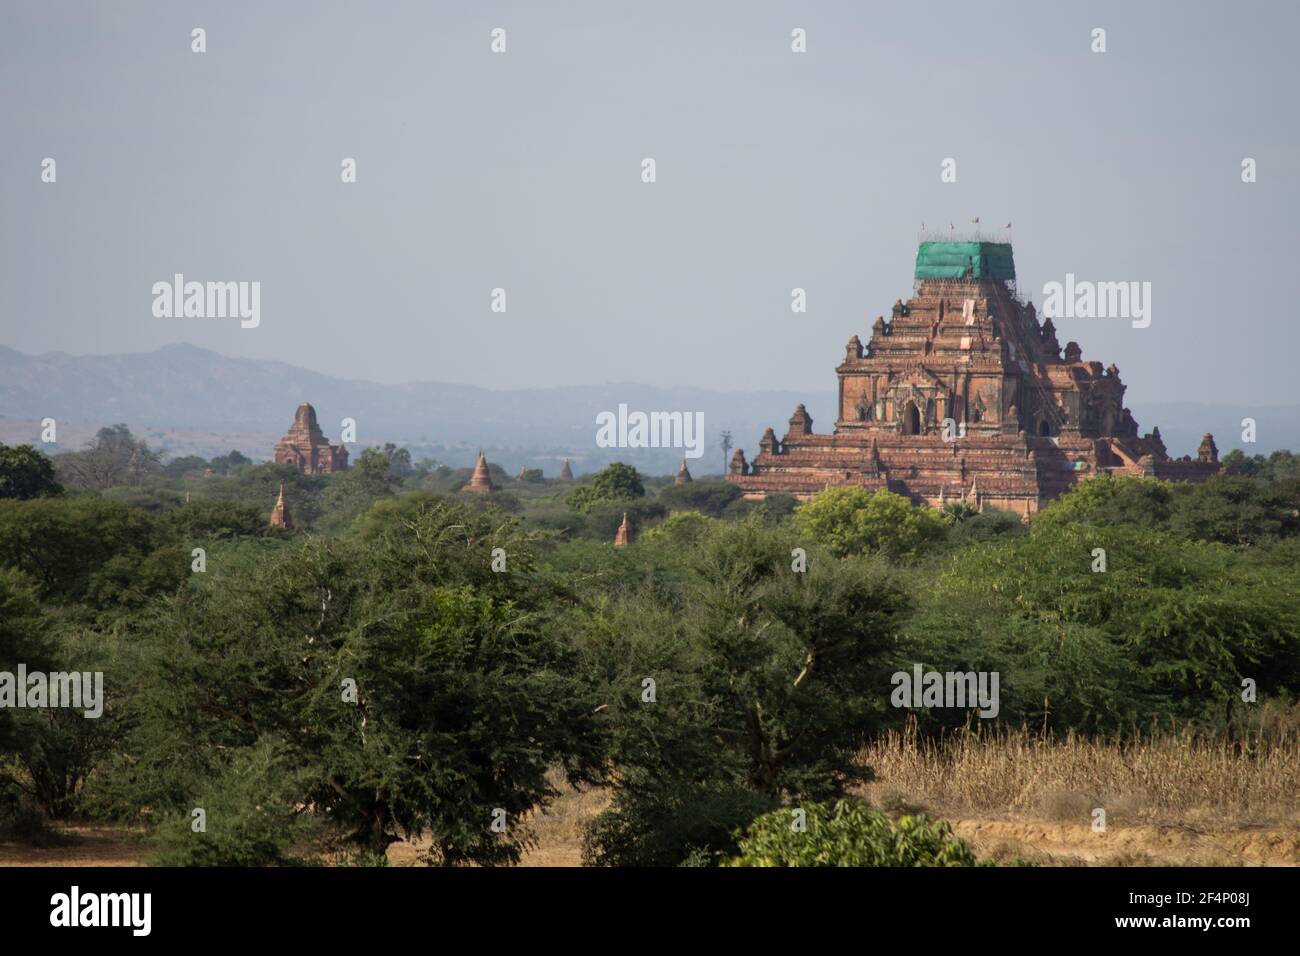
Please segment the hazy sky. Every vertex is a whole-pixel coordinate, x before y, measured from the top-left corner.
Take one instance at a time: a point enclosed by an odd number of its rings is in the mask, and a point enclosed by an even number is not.
[[[1151,281],[1151,327],[1114,320],[1061,320],[1060,340],[1078,339],[1085,357],[1119,364],[1132,400],[1295,403],[1300,140],[1297,3],[791,2],[284,2],[4,2],[0,42],[0,343],[28,352],[131,352],[184,341],[236,356],[279,358],[327,373],[387,382],[427,379],[506,387],[630,381],[725,388],[831,389],[846,340],[911,291],[917,230],[978,218],[990,232],[1010,220],[1021,287],[1040,303],[1043,283],[1065,278]],[[153,317],[151,286],[179,271],[189,279],[261,282],[261,323]],[[791,313],[791,288],[807,289],[808,313]],[[358,183],[340,182],[342,158],[357,159]],[[207,53],[191,53],[192,28],[207,30]],[[506,29],[507,53],[490,52],[492,28]],[[490,311],[492,288],[506,288],[507,313]],[[790,52],[792,29],[807,30],[807,53]],[[957,159],[957,183],[939,181],[944,158]],[[1258,182],[1241,182],[1242,158],[1257,160]],[[43,158],[57,160],[57,183],[41,183]],[[642,158],[656,159],[657,183],[641,182]],[[1106,53],[1090,52],[1094,27],[1106,29]]]

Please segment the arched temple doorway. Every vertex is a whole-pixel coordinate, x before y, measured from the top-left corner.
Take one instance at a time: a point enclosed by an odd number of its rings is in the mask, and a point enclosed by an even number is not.
[[[907,435],[917,435],[921,433],[921,417],[920,412],[915,403],[909,401],[904,407],[902,421],[902,434]]]

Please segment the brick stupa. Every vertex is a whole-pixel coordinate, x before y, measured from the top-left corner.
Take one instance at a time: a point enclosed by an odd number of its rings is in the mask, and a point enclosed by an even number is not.
[[[288,530],[293,530],[292,519],[288,509],[285,497],[284,483],[282,480],[279,485],[279,494],[270,517],[270,527]]]
[[[330,444],[319,427],[315,410],[311,404],[303,403],[297,409],[293,424],[286,435],[275,446],[274,459],[277,464],[288,464],[294,466],[301,474],[322,475],[344,470],[348,465],[348,452],[343,446]]]
[[[565,458],[560,475],[560,479],[564,481],[572,481],[574,478],[570,465],[569,460]]]
[[[686,460],[683,458],[678,472],[673,483],[679,485],[694,481],[687,467]]]
[[[462,490],[475,493],[490,493],[495,489],[484,453],[480,450],[473,474],[469,482]]]
[[[1123,399],[1125,390],[1117,366],[1083,360],[1080,346],[1071,340],[1062,351],[1051,319],[1040,322],[1034,306],[1018,297],[1010,244],[975,241],[922,243],[917,258],[912,298],[894,303],[889,321],[878,316],[865,345],[853,334],[838,369],[839,411],[831,434],[814,434],[812,418],[800,403],[781,438],[768,427],[751,464],[737,448],[727,476],[751,500],[782,492],[805,500],[833,485],[886,489],[933,506],[956,499],[1030,516],[1079,481],[1104,473],[1201,482],[1220,471],[1213,436],[1205,434],[1195,458],[1170,459],[1157,428],[1142,436]]]
[[[624,512],[622,521],[616,532],[614,543],[615,547],[620,547],[628,545],[631,541],[631,530],[627,513]]]

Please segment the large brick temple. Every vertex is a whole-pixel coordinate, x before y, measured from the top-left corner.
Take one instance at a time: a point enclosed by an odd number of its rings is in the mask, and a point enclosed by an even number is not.
[[[346,469],[348,464],[348,450],[341,445],[331,444],[324,436],[319,426],[315,409],[310,403],[303,403],[296,410],[293,424],[286,435],[276,444],[273,458],[277,464],[291,464],[302,474],[317,475],[328,474]]]
[[[955,500],[1008,510],[1028,517],[1076,482],[1103,473],[1201,481],[1218,472],[1218,454],[1211,434],[1204,435],[1196,458],[1170,459],[1157,429],[1143,436],[1123,399],[1125,389],[1116,366],[1083,360],[1080,346],[1071,340],[1062,350],[1050,318],[1040,323],[1034,306],[1018,297],[1010,244],[978,242],[923,242],[918,250],[912,298],[894,303],[889,320],[877,317],[866,345],[854,334],[839,367],[839,414],[831,434],[816,434],[804,405],[797,405],[784,437],[767,428],[752,463],[737,449],[727,477],[753,499],[779,492],[807,498],[833,485],[886,489],[937,507]]]

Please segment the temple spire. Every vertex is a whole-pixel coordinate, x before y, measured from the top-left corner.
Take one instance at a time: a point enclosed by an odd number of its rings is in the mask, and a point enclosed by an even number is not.
[[[284,483],[282,480],[279,484],[279,494],[270,518],[270,526],[286,530],[292,530],[293,526],[292,519],[286,504]]]
[[[483,451],[480,450],[473,474],[470,481],[463,490],[476,493],[488,493],[494,491],[495,487],[492,482],[491,475]]]
[[[675,478],[675,484],[684,484],[694,481],[687,467],[686,460],[687,459],[683,458],[678,472]]]
[[[622,521],[616,532],[614,543],[615,547],[620,547],[628,545],[631,540],[631,529],[629,524],[627,511],[623,515]]]

